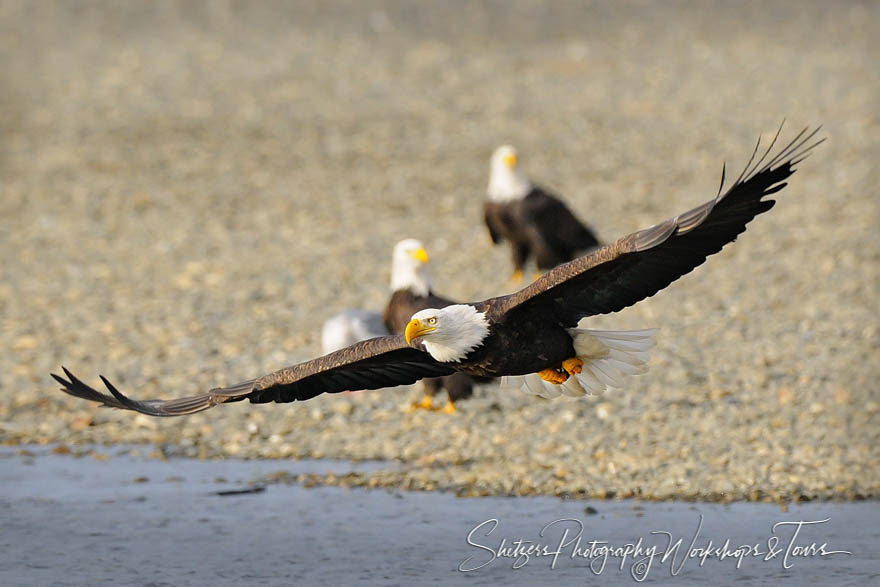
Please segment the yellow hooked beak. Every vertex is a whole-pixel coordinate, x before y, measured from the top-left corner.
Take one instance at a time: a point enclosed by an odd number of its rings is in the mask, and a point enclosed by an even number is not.
[[[508,167],[512,169],[516,166],[517,162],[517,158],[515,154],[511,153],[504,156],[502,160]]]
[[[412,319],[407,325],[404,333],[407,343],[409,343],[414,339],[424,335],[435,330],[436,327],[425,324],[417,319]]]
[[[422,246],[416,250],[409,253],[412,258],[421,262],[422,263],[428,263],[428,255],[426,250]]]

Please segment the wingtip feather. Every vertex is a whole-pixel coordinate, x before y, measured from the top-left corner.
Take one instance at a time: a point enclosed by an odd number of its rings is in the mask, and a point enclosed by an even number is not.
[[[114,385],[105,377],[99,374],[99,377],[104,384],[114,397],[121,403],[125,406],[133,402],[131,400],[116,389]]]

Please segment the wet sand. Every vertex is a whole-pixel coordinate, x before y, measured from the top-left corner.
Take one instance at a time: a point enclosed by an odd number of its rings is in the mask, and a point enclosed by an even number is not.
[[[214,461],[175,459],[165,462],[98,450],[106,459],[49,454],[49,449],[28,447],[26,456],[11,448],[0,451],[0,583],[7,585],[71,585],[94,584],[135,585],[305,585],[328,584],[411,585],[416,583],[479,585],[587,584],[633,584],[632,572],[654,584],[825,585],[865,585],[877,580],[880,568],[875,556],[880,546],[880,508],[876,502],[800,504],[785,511],[774,505],[741,503],[727,505],[612,501],[569,501],[552,498],[459,498],[443,493],[402,493],[394,491],[270,485],[262,492],[220,497],[217,492],[251,488],[255,481],[282,471],[288,474],[372,469],[378,464],[331,461]],[[667,531],[683,547],[664,563],[660,552],[648,568],[610,554],[603,569],[598,551],[593,559],[576,556],[573,538],[582,524],[581,553],[593,539],[618,548],[642,540],[642,548],[665,549],[668,539],[651,531]],[[745,556],[738,570],[735,558],[683,559],[687,547],[720,546],[729,538],[731,552],[744,543],[765,549],[773,535],[779,539],[775,558]],[[553,566],[552,556],[494,557],[502,538],[510,549],[518,539],[542,542],[552,552],[567,542]],[[853,553],[802,558],[789,552],[789,570],[782,567],[787,545],[806,547],[814,543]],[[778,522],[827,520],[824,524],[803,527],[793,541],[793,526],[771,529]],[[569,519],[547,528],[543,539],[538,535],[546,523]]]

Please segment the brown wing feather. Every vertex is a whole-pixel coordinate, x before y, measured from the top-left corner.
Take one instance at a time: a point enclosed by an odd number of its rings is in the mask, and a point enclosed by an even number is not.
[[[407,345],[403,336],[384,336],[363,341],[321,357],[279,370],[261,377],[224,388],[218,388],[192,396],[169,400],[133,400],[120,393],[105,377],[100,377],[112,395],[102,393],[87,385],[63,368],[68,379],[52,374],[53,378],[62,385],[62,391],[77,397],[101,403],[105,406],[132,410],[153,416],[180,416],[205,410],[222,403],[249,400],[254,403],[303,401],[324,393],[333,393],[347,390],[376,389],[413,383],[422,378],[446,375],[455,372],[452,368],[436,361],[427,353]]]
[[[666,221],[624,237],[587,255],[557,267],[522,290],[504,298],[492,300],[497,312],[507,312],[541,306],[555,313],[563,323],[574,326],[580,318],[618,311],[654,294],[698,266],[745,230],[747,223],[757,215],[770,209],[775,201],[761,199],[784,188],[784,182],[794,171],[794,166],[825,139],[810,143],[820,128],[808,133],[805,128],[785,148],[767,161],[776,137],[762,157],[752,165],[758,147],[741,175],[727,192],[686,212]]]
[[[484,204],[484,222],[489,232],[491,240],[495,244],[500,243],[504,238],[504,233],[505,231],[498,217],[499,212],[497,203],[487,201]]]

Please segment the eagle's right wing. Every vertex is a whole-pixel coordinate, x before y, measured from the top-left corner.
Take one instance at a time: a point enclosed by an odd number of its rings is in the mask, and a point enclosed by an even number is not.
[[[487,227],[491,239],[494,244],[498,244],[504,240],[504,235],[506,232],[503,221],[500,217],[501,211],[500,205],[494,202],[486,201],[484,204],[484,222]]]
[[[426,377],[436,377],[453,373],[454,369],[433,359],[428,353],[409,346],[402,335],[369,339],[318,358],[285,368],[252,380],[192,396],[169,400],[133,400],[122,394],[105,377],[100,377],[112,395],[102,393],[87,385],[63,368],[68,379],[51,374],[63,386],[62,391],[79,398],[99,402],[105,406],[132,410],[152,416],[176,416],[190,414],[208,409],[218,404],[248,399],[251,403],[287,402],[308,400],[322,393],[374,389],[410,384]]]
[[[626,236],[587,255],[558,266],[525,288],[509,296],[488,301],[499,315],[541,308],[553,314],[564,324],[574,327],[581,318],[618,311],[653,295],[704,262],[708,256],[718,252],[746,229],[746,225],[757,215],[770,209],[775,201],[762,199],[784,188],[786,179],[794,172],[794,166],[825,139],[815,140],[818,128],[811,132],[805,129],[775,155],[768,157],[777,138],[756,162],[758,146],[740,176],[726,192],[678,216]]]

